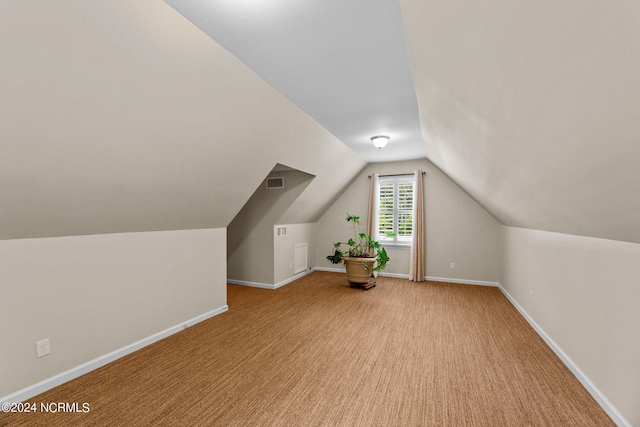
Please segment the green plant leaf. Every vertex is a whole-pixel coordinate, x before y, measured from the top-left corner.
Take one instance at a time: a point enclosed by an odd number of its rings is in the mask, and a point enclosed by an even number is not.
[[[336,249],[333,255],[330,255],[326,257],[328,260],[334,264],[339,264],[343,259],[343,253],[338,249]]]
[[[346,220],[349,222],[353,222],[357,224],[360,224],[359,219],[360,221],[360,216],[353,215],[349,214],[347,214],[347,216]]]
[[[344,254],[341,249],[341,245],[345,244],[350,246],[347,252],[348,256],[357,257],[376,258],[376,266],[371,271],[379,271],[385,269],[390,259],[384,247],[370,236],[365,233],[358,233],[355,226],[360,224],[360,217],[352,214],[347,214],[346,220],[353,223],[354,237],[345,242],[337,242],[333,244],[334,253],[325,258],[331,261],[334,265],[344,261]],[[395,233],[386,233],[390,236],[395,236]]]

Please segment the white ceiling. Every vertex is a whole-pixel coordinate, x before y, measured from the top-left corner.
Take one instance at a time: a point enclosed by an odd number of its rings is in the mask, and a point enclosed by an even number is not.
[[[503,223],[513,226],[635,242],[640,242],[640,1],[588,2],[576,0],[526,2],[506,0],[445,2],[434,0],[401,0],[409,51],[428,157]]]
[[[160,0],[131,0],[43,2],[39,0],[3,0],[0,4],[0,222],[0,239],[64,236],[90,234],[226,227],[278,162],[316,176],[295,203],[290,222],[314,222],[367,163],[237,59]]]
[[[109,2],[6,0],[0,3],[0,155],[0,239],[133,231],[225,227],[277,162],[317,176],[295,204],[296,221],[313,222],[367,162],[427,157],[499,220],[508,225],[640,243],[640,2],[619,0],[615,4],[580,0],[544,1],[337,0],[226,0],[168,1],[211,35],[205,34],[161,0],[114,0]],[[368,138],[381,133],[393,137],[387,148],[374,149]]]
[[[638,1],[587,2],[577,0],[524,2],[507,0],[475,1],[408,0],[354,1],[164,0],[244,62],[348,146],[370,162],[427,157],[505,225],[640,242],[640,7]],[[384,150],[374,150],[367,139],[377,133],[390,133],[393,141]]]
[[[246,64],[254,71],[359,155],[370,162],[403,160],[427,157],[421,135],[416,96],[407,55],[400,6],[396,0],[371,1],[367,0],[338,1],[334,0],[270,0],[164,0],[171,6]],[[373,147],[369,137],[381,134],[391,136],[388,146],[380,150]]]

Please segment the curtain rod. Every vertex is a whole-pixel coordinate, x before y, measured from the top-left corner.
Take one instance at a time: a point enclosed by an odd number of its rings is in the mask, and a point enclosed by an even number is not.
[[[407,176],[414,175],[414,173],[404,173],[402,174],[395,174],[379,175],[379,177],[383,177],[400,176]],[[421,171],[422,175],[426,175],[426,173],[425,171]],[[368,178],[371,178],[372,176],[373,175],[368,175]]]

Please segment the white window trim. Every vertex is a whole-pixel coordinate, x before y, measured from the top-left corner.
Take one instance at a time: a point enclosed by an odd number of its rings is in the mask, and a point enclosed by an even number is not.
[[[407,175],[383,176],[378,177],[377,201],[376,199],[377,206],[376,213],[378,216],[376,223],[378,227],[380,213],[388,212],[381,209],[380,204],[380,186],[386,184],[393,183],[394,188],[393,192],[394,196],[393,209],[390,213],[394,216],[394,229],[393,231],[397,233],[398,220],[398,213],[408,213],[413,214],[413,209],[400,212],[398,208],[399,188],[399,184],[414,184],[413,174],[405,174]],[[410,249],[413,241],[413,232],[409,240],[407,240],[400,242],[397,240],[398,236],[393,237],[393,241],[385,240],[385,236],[381,235],[377,235],[377,239],[385,248],[406,249]],[[411,192],[415,191],[414,187]]]

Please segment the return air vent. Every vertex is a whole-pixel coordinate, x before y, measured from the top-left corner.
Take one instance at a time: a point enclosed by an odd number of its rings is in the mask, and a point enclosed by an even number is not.
[[[267,178],[267,189],[280,189],[284,188],[284,178],[282,177],[274,177],[272,178]]]
[[[308,266],[308,243],[302,243],[294,245],[294,274],[296,274],[307,270]]]

